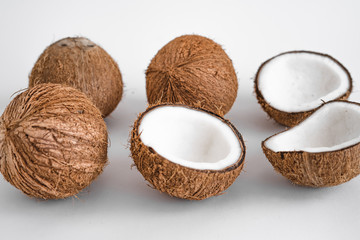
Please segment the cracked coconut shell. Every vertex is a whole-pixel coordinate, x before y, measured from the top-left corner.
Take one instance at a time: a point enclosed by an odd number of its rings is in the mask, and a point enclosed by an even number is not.
[[[212,196],[221,195],[227,188],[231,186],[240,173],[244,166],[245,152],[245,145],[242,136],[230,122],[222,117],[206,110],[181,104],[162,104],[150,106],[146,111],[140,114],[134,125],[131,135],[131,155],[138,170],[143,176],[154,188],[171,196],[189,200],[202,200]],[[139,131],[139,127],[142,120],[150,111],[163,106],[180,106],[206,113],[218,119],[229,127],[233,132],[239,142],[241,153],[235,163],[223,169],[217,170],[196,169],[178,164],[171,161],[162,156],[153,149],[142,142]]]
[[[55,83],[62,84],[74,87],[83,92],[88,96],[99,109],[104,117],[108,116],[116,107],[122,98],[123,89],[123,85],[121,73],[117,64],[105,50],[88,39],[81,37],[76,37],[72,38],[68,37],[60,40],[52,44],[46,48],[37,61],[33,68],[29,78],[29,88],[38,84],[45,83]]]
[[[237,94],[238,84],[236,74],[231,60],[220,45],[208,38],[196,35],[185,35],[176,38],[161,48],[152,60],[146,71],[146,87],[148,103],[153,104],[164,103],[168,102],[175,103],[183,103],[190,106],[200,107],[222,115],[226,114],[232,106],[236,98]]]
[[[99,110],[93,104],[83,93],[73,88],[55,84],[40,84],[16,96],[7,107],[0,119],[0,170],[6,180],[29,196],[44,199],[60,199],[75,195],[90,184],[102,171],[107,161],[107,128]]]
[[[274,119],[277,122],[285,126],[292,127],[297,125],[305,119],[319,108],[321,104],[317,107],[310,110],[293,112],[280,110],[274,107],[268,103],[259,87],[259,78],[262,71],[264,67],[272,61],[284,55],[293,54],[307,54],[316,55],[324,58],[329,59],[339,66],[347,77],[347,81],[349,82],[349,86],[347,90],[342,95],[332,99],[329,101],[338,100],[347,100],[352,90],[352,79],[350,74],[348,70],[337,60],[331,56],[326,54],[310,51],[289,51],[277,55],[273,57],[262,63],[257,72],[255,77],[254,84],[255,92],[258,102],[269,117]]]
[[[332,150],[331,147],[323,147],[317,143],[319,151],[309,150],[305,150],[301,148],[292,151],[288,150],[282,150],[276,151],[267,145],[267,141],[273,139],[290,131],[294,131],[295,128],[299,128],[306,124],[317,114],[326,107],[332,104],[342,104],[353,105],[360,109],[360,104],[346,101],[332,101],[323,105],[310,116],[298,125],[294,127],[269,137],[262,142],[261,146],[265,155],[276,171],[294,183],[299,185],[313,187],[326,187],[339,185],[348,181],[360,174],[360,142],[348,143],[351,141],[345,138],[342,140],[346,145]],[[345,109],[344,111],[334,114],[337,118],[330,127],[325,128],[327,132],[330,132],[342,123],[339,119],[346,117],[345,115],[348,111]],[[312,137],[317,134],[316,131],[311,131],[305,141],[310,142]],[[324,112],[324,119],[329,118],[329,112]],[[342,130],[337,130],[334,134],[339,135],[339,132],[345,132]],[[359,114],[356,114],[354,120],[356,123]],[[344,129],[349,128],[351,124],[346,124]],[[324,125],[324,121],[320,121],[319,124]],[[332,141],[331,137],[326,137]],[[353,130],[348,131],[352,132]]]

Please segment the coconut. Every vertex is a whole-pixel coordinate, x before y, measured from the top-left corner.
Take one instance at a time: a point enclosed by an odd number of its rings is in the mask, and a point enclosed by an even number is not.
[[[360,171],[360,104],[352,102],[342,101],[332,101],[322,106],[310,116],[298,125],[290,129],[270,137],[262,142],[262,147],[266,156],[276,170],[296,184],[314,187],[334,186],[348,181],[358,175]]]
[[[192,200],[201,200],[222,193],[233,183],[240,173],[243,167],[245,154],[245,146],[241,135],[231,123],[220,116],[202,109],[179,104],[160,104],[148,108],[144,113],[140,114],[134,125],[131,135],[131,149],[132,157],[138,170],[153,187],[174,197]]]
[[[105,50],[88,39],[81,37],[72,38],[68,37],[60,40],[52,44],[46,48],[37,61],[33,68],[29,78],[29,88],[38,84],[45,83],[54,83],[63,84],[74,87],[85,93],[101,111],[103,118],[107,116],[115,109],[122,97],[123,87],[122,77],[117,64]]]
[[[73,196],[86,187],[102,172],[107,160],[107,129],[100,112],[83,93],[73,88],[55,84],[40,84],[16,96],[7,107],[0,119],[0,170],[6,180],[29,196],[44,199],[59,199]]]
[[[293,51],[280,54],[268,60],[261,65],[255,77],[255,92],[259,103],[268,115],[279,123],[288,126],[295,126],[312,113],[325,102],[336,100],[342,100],[347,99],[352,89],[352,79],[347,69],[338,61],[332,57],[325,54],[307,51]]]
[[[183,103],[190,106],[200,107],[222,115],[228,112],[236,99],[238,86],[237,77],[232,62],[220,45],[205,37],[194,35],[185,35],[174,39],[160,49],[149,65],[146,72],[146,85],[147,97],[149,104],[166,103],[166,102],[177,103]]]

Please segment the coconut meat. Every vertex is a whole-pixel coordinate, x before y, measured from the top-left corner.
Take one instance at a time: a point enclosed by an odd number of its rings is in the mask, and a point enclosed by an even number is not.
[[[298,125],[288,130],[274,136],[270,138],[264,143],[267,148],[275,152],[301,151],[312,152],[325,152],[339,150],[351,146],[360,142],[360,105],[354,103],[337,101],[326,104],[320,108],[309,117]]]
[[[181,106],[164,106],[157,107],[146,113],[142,119],[139,128],[139,132],[141,140],[145,145],[152,148],[159,154],[168,160],[186,167],[197,169],[220,170],[232,165],[237,162],[241,154],[241,148],[239,140],[233,130],[225,123],[219,119],[205,112],[200,111]]]
[[[349,77],[345,69],[338,63],[328,56],[307,52],[295,52],[288,53],[275,57],[264,65],[261,70],[258,77],[258,88],[267,103],[276,109],[287,112],[298,112],[311,110],[317,108],[324,102],[336,99],[346,93],[350,89]]]

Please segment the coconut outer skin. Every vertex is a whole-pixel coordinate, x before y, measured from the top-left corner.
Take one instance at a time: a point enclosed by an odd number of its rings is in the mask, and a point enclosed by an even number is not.
[[[0,119],[0,170],[6,180],[29,196],[44,199],[61,199],[75,195],[90,184],[102,171],[107,161],[107,129],[100,112],[83,93],[73,88],[56,84],[40,84],[16,96],[7,107]]]
[[[235,180],[239,175],[244,166],[245,152],[245,145],[242,136],[230,122],[222,117],[206,110],[181,104],[176,104],[169,103],[150,106],[146,111],[139,115],[138,119],[135,121],[133,129],[131,133],[131,155],[138,170],[143,176],[154,188],[171,196],[189,200],[202,200],[217,195],[221,195]],[[242,152],[237,162],[223,170],[200,170],[187,167],[174,163],[163,157],[152,148],[145,145],[140,139],[139,128],[141,121],[145,114],[157,107],[166,106],[173,106],[181,106],[205,112],[219,119],[228,125],[234,132],[239,140]]]
[[[29,77],[29,88],[38,84],[45,83],[55,83],[62,84],[76,88],[85,93],[100,110],[103,117],[108,116],[116,107],[122,98],[123,88],[122,76],[117,64],[105,50],[88,39],[81,37],[70,37],[59,40],[46,48],[37,61],[34,66]]]
[[[258,79],[261,71],[264,66],[269,62],[275,58],[285,54],[292,53],[296,54],[297,53],[303,53],[316,54],[325,57],[329,58],[338,64],[344,71],[347,75],[349,80],[349,88],[347,92],[341,96],[330,101],[339,100],[346,100],[349,96],[352,91],[352,79],[350,74],[348,70],[337,60],[331,56],[326,54],[311,51],[307,51],[301,50],[303,51],[290,51],[279,54],[273,57],[262,63],[257,72],[255,77],[254,84],[255,93],[257,98],[258,102],[266,113],[267,113],[269,117],[273,119],[280,124],[290,127],[296,126],[297,125],[310,115],[317,110],[320,106],[312,110],[307,111],[295,112],[287,112],[279,110],[273,107],[267,103],[258,87]]]
[[[273,165],[274,169],[292,182],[299,185],[313,187],[325,187],[338,185],[348,181],[360,174],[360,143],[337,151],[312,153],[303,151],[285,152],[275,152],[267,148],[264,143],[267,139],[262,142],[262,149],[271,164]]]
[[[152,60],[146,71],[146,87],[148,104],[171,103],[182,103],[190,106],[201,107],[210,111],[217,113],[222,116],[228,112],[236,99],[238,86],[237,77],[231,60],[220,45],[208,38],[197,35],[183,35],[172,40],[161,49],[158,52]]]

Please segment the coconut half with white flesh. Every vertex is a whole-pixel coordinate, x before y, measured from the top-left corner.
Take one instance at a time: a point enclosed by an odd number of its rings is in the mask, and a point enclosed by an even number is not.
[[[179,198],[194,200],[201,200],[215,195],[219,195],[233,183],[240,173],[243,167],[245,154],[245,146],[241,135],[229,121],[211,112],[201,109],[178,104],[161,104],[148,108],[144,113],[140,114],[134,125],[131,135],[131,149],[132,157],[137,168],[148,182],[160,191]]]
[[[324,103],[335,100],[343,100],[347,99],[352,89],[352,79],[350,74],[346,68],[338,61],[332,57],[325,54],[307,51],[292,51],[280,54],[268,60],[261,65],[255,77],[255,92],[259,103],[268,115],[279,123],[288,126],[294,126],[303,120]]]
[[[333,101],[323,105],[310,116],[298,125],[290,129],[272,136],[262,142],[262,147],[265,154],[275,169],[294,183],[307,186],[316,187],[334,186],[348,181],[356,176],[360,173],[360,104],[346,101]]]

